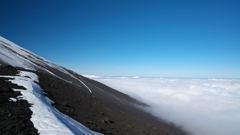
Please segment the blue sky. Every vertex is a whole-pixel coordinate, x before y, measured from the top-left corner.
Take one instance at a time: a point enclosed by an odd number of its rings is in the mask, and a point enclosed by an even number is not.
[[[68,1],[62,0],[55,1],[41,0],[1,0],[0,17],[0,35],[29,50],[51,61],[82,74],[108,75],[127,76],[171,77],[235,78],[240,78],[240,0],[234,0],[151,0],[72,0]]]

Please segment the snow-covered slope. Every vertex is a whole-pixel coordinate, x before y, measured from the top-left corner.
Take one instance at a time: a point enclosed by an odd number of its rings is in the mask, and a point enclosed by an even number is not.
[[[66,72],[63,68],[42,58],[30,52],[8,40],[0,36],[0,45],[1,43],[0,49],[0,61],[4,63],[8,64],[12,66],[21,67],[25,69],[27,69],[36,70],[41,68],[46,70],[47,68],[52,67],[59,69],[61,71]]]
[[[61,74],[63,74],[67,75],[78,81],[90,91],[88,92],[92,92],[90,88],[89,87],[85,85],[83,81],[77,78],[71,74],[64,68],[45,59],[40,57],[33,53],[23,48],[4,38],[0,36],[0,63],[8,64],[15,67],[20,67],[26,69],[35,70],[33,71],[41,70],[51,74],[61,79],[69,82],[69,81],[60,76],[57,76],[54,72],[58,71],[63,73]]]

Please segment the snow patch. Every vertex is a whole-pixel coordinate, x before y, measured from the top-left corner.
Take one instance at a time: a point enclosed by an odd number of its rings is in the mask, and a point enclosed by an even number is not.
[[[16,98],[10,97],[9,101],[17,102],[16,101],[18,100]]]
[[[39,85],[34,82],[38,82],[38,77],[35,73],[24,71],[22,71],[18,74],[21,76],[0,76],[0,77],[4,77],[13,78],[13,80],[8,80],[13,83],[26,88],[26,90],[18,89],[14,89],[14,91],[20,91],[22,95],[17,97],[20,99],[24,99],[28,101],[28,103],[32,104],[33,105],[29,108],[31,109],[33,113],[31,119],[35,127],[41,135],[50,135],[48,134],[57,135],[64,135],[68,134],[69,135],[73,134],[92,135],[101,135],[101,134],[90,130],[86,127],[85,126],[66,115],[61,113],[55,108],[50,104],[54,103],[48,98],[44,96],[43,92],[39,86]],[[15,101],[15,99],[11,98],[10,99]]]

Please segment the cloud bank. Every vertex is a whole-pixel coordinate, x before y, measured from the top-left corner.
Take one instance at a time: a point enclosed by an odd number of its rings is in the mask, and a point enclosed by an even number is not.
[[[151,78],[129,77],[114,77],[92,76],[86,76],[103,83],[113,88],[129,95],[152,106],[146,109],[156,116],[169,122],[175,123],[177,125],[182,127],[194,135],[223,135],[230,134],[235,135],[240,134],[240,127],[239,129],[240,121],[240,80],[236,79],[185,79]]]

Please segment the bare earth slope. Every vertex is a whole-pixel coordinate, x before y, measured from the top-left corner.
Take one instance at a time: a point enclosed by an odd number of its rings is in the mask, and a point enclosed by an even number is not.
[[[136,100],[105,85],[82,76],[74,72],[57,65],[46,60],[24,49],[5,39],[0,37],[0,60],[1,70],[0,75],[14,75],[20,70],[27,70],[36,73],[39,77],[39,85],[50,99],[54,101],[53,107],[54,106],[63,113],[68,115],[91,129],[104,134],[141,134],[162,135],[166,134],[177,135],[182,135],[186,134],[185,132],[171,124],[166,123],[144,111],[135,107],[135,105],[142,106],[147,106],[147,105]],[[4,101],[1,100],[1,120],[5,120],[5,117],[9,117],[11,110],[7,112],[2,110],[6,110],[8,109],[3,107],[8,107],[15,106],[12,104],[17,104],[21,101],[13,102],[8,100],[10,97],[19,95],[19,93],[13,92],[10,89],[18,86],[13,86],[1,78],[1,97]],[[32,124],[26,124],[24,132],[30,130],[32,135],[37,133]],[[31,112],[24,111],[26,118],[25,122],[32,123],[29,120],[31,116]],[[13,108],[15,110],[24,109],[28,110],[29,105],[25,103],[25,105]],[[4,129],[7,123],[1,121],[0,129]],[[15,131],[8,127],[4,133]],[[6,88],[12,95],[6,94]],[[14,123],[14,119],[10,117],[10,122]],[[17,124],[12,127],[18,127]]]

